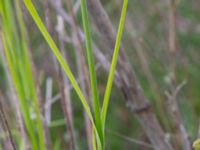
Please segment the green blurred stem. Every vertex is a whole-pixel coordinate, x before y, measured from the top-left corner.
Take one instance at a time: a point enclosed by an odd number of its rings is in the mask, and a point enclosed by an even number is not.
[[[101,114],[99,100],[98,90],[97,86],[97,82],[95,70],[95,64],[92,47],[92,41],[90,28],[89,17],[88,19],[87,1],[85,0],[81,0],[81,1],[82,19],[84,28],[86,44],[87,57],[89,68],[90,77],[92,93],[93,101],[93,106],[97,130],[100,137],[100,141],[103,148],[104,143],[103,134],[101,118]]]

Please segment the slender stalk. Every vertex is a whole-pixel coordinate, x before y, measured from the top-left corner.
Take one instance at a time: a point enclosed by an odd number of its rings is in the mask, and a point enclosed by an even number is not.
[[[71,102],[70,93],[69,82],[61,67],[59,67],[59,65],[53,53],[51,53],[52,55],[53,60],[55,68],[56,79],[58,82],[59,89],[61,92],[61,104],[65,119],[66,123],[67,133],[69,133],[69,149],[71,150],[75,150],[76,145],[75,142],[75,138],[73,120],[73,114]],[[45,11],[46,22],[47,28],[50,34],[53,36],[53,30],[51,20],[50,12],[48,2],[48,0],[44,0],[43,2]],[[62,54],[65,59],[67,60],[65,57],[64,51],[65,48],[63,40],[64,26],[64,25],[60,19],[58,19],[58,25],[56,26],[60,27],[58,30],[58,34],[60,46],[59,45]],[[62,2],[58,0],[57,3],[61,3]]]
[[[90,120],[92,124],[95,129],[95,132],[98,134],[93,118],[90,108],[79,86],[76,81],[75,77],[73,76],[72,72],[67,63],[66,63],[64,58],[63,58],[61,53],[60,53],[58,48],[48,32],[38,14],[34,6],[30,0],[24,0],[24,3],[26,7],[31,15],[40,31],[49,45],[52,51],[68,77],[75,90],[79,97],[85,109]]]
[[[6,117],[5,112],[3,108],[3,103],[2,105],[3,98],[0,92],[0,119],[5,129],[6,133],[8,133],[8,138],[11,146],[13,150],[17,150],[13,137],[12,138],[11,128],[10,128]]]
[[[29,86],[31,89],[30,97],[33,99],[33,108],[36,114],[36,117],[38,134],[40,145],[39,145],[41,150],[45,150],[46,149],[45,140],[45,136],[43,128],[44,127],[42,121],[40,109],[39,100],[39,96],[35,87],[36,87],[34,83],[34,78],[32,74],[30,56],[28,52],[28,45],[27,45],[25,25],[23,20],[22,13],[21,9],[19,5],[19,1],[17,0],[16,3],[17,17],[19,25],[20,31],[21,31],[22,47],[24,49],[25,59],[24,57],[25,64],[25,68],[27,75],[27,81],[29,81]]]
[[[191,144],[190,142],[185,128],[183,122],[179,107],[178,102],[177,104],[178,93],[182,87],[182,85],[181,83],[178,87],[177,85],[176,72],[177,67],[176,60],[178,50],[177,47],[177,33],[176,35],[177,30],[177,26],[176,21],[177,21],[176,16],[176,0],[170,0],[169,9],[170,7],[169,14],[169,45],[170,59],[171,59],[170,63],[170,67],[172,74],[172,79],[171,77],[172,85],[172,96],[168,98],[171,104],[170,109],[172,109],[172,107],[173,105],[173,110],[171,112],[174,122],[173,122],[176,128],[178,136],[177,141],[180,140],[182,145],[183,150],[191,150]]]
[[[98,133],[100,137],[100,140],[103,147],[104,144],[103,133],[102,126],[100,110],[99,98],[97,86],[97,82],[95,70],[95,63],[93,55],[92,44],[91,40],[92,40],[91,36],[90,25],[88,16],[87,5],[87,1],[85,0],[81,0],[81,4],[82,18],[84,29],[85,35],[86,47],[87,53],[87,57],[89,68],[90,78],[91,86],[93,101],[93,107],[97,129]]]
[[[8,64],[14,85],[19,99],[20,105],[26,126],[30,139],[33,149],[37,149],[38,147],[37,140],[38,140],[36,136],[35,135],[34,125],[30,115],[30,109],[29,111],[30,104],[27,103],[27,100],[29,100],[29,103],[33,104],[32,107],[36,113],[36,120],[35,122],[38,128],[38,135],[40,144],[39,145],[41,149],[42,150],[43,148],[43,136],[41,130],[41,122],[38,109],[37,100],[34,94],[34,87],[31,74],[30,67],[30,63],[27,58],[28,58],[24,35],[24,31],[22,19],[19,9],[16,6],[16,10],[20,34],[17,32],[15,27],[12,26],[16,25],[16,24],[12,10],[11,3],[11,1],[7,0],[9,1],[0,1],[0,11],[2,18],[2,34],[1,32],[4,48],[4,49]]]
[[[171,128],[169,126],[170,124],[166,117],[161,117],[165,115],[165,109],[162,107],[166,107],[164,105],[164,99],[163,94],[159,87],[151,70],[149,63],[149,57],[146,53],[145,48],[147,48],[146,45],[143,40],[138,37],[135,37],[135,34],[130,34],[131,42],[132,40],[131,46],[135,48],[137,57],[138,57],[143,71],[149,83],[149,85],[152,90],[155,94],[155,103],[156,101],[155,107],[155,111],[159,113],[157,113],[158,118],[161,122],[163,124],[163,128],[167,129]],[[125,25],[128,33],[137,32],[134,26],[134,23],[128,14],[127,16],[126,23]],[[118,0],[118,4],[120,7],[120,0]]]
[[[145,96],[140,84],[135,73],[135,71],[128,60],[125,50],[122,45],[120,49],[119,59],[119,63],[116,76],[118,76],[119,77],[117,81],[115,80],[116,85],[120,88],[124,96],[127,105],[131,111],[136,117],[140,123],[140,124],[147,136],[149,140],[152,144],[154,148],[154,149],[158,150],[162,149],[163,150],[171,150],[173,149],[171,145],[168,141],[165,140],[165,134],[163,130],[149,104],[148,100]],[[108,51],[112,51],[115,40],[116,33],[114,28],[107,14],[100,1],[98,0],[88,0],[89,7],[88,7],[91,15],[94,21],[96,27],[104,40],[108,43],[107,45]],[[101,62],[105,68],[107,71],[107,65],[105,64],[101,61]]]
[[[170,60],[171,58],[170,64],[170,68],[173,76],[172,77],[172,81],[175,86],[176,84],[176,63],[177,47],[176,30],[176,25],[177,27],[176,22],[176,0],[170,0],[170,4],[169,17],[169,46]]]
[[[81,37],[79,33],[79,30],[76,19],[76,15],[73,9],[73,1],[71,0],[66,0],[67,6],[72,19],[72,23],[73,23],[72,27],[72,31],[73,43],[76,49],[76,56],[78,73],[78,77],[80,80],[80,86],[82,90],[84,95],[85,95],[87,100],[88,100],[88,103],[90,103],[90,86],[88,74],[89,74],[84,55],[84,51]],[[84,115],[86,127],[86,132],[88,145],[88,149],[91,150],[92,150],[92,128],[91,123],[84,109]],[[95,137],[95,134],[94,135]]]
[[[115,45],[114,52],[110,68],[109,75],[107,82],[106,90],[105,93],[104,98],[102,111],[101,116],[102,121],[103,125],[103,129],[105,129],[105,125],[107,113],[109,102],[111,91],[113,83],[115,72],[115,70],[118,58],[120,47],[121,40],[122,38],[123,30],[125,22],[126,15],[128,3],[128,0],[124,0],[120,21],[117,37]]]
[[[9,69],[7,62],[5,58],[5,53],[4,55],[3,49],[1,52],[1,46],[0,49],[1,57],[4,67],[4,71],[5,69],[8,84],[9,90],[9,97],[11,100],[15,108],[16,116],[16,120],[20,131],[20,135],[22,138],[22,144],[23,144],[25,149],[28,149],[29,145],[30,147],[29,141],[28,141],[25,127],[22,114],[20,107],[19,100],[17,97],[14,87],[12,80],[12,79]],[[1,45],[1,41],[0,43]]]
[[[70,95],[70,91],[69,82],[63,70],[60,67],[59,71],[60,83],[60,87],[62,98],[62,105],[65,115],[66,122],[67,128],[67,132],[68,130],[70,139],[69,141],[69,149],[71,150],[75,150],[76,146],[75,141],[74,129],[73,120],[73,114],[71,102]],[[58,25],[56,25],[60,28],[58,30],[59,37],[60,49],[63,56],[67,61],[67,56],[65,52],[65,47],[63,39],[64,28],[64,24],[62,18],[61,19],[58,15]]]
[[[14,67],[12,63],[11,56],[8,51],[9,51],[8,47],[8,43],[6,41],[5,37],[5,33],[2,33],[2,39],[4,44],[4,48],[7,60],[9,67],[9,69],[11,73],[13,82],[15,86],[16,90],[17,93],[20,100],[21,101],[19,101],[22,112],[27,129],[29,136],[31,141],[32,147],[37,149],[36,138],[35,140],[33,129],[33,125],[31,124],[30,113],[28,110],[28,106],[26,106],[26,104],[24,100],[24,95],[22,91],[20,89],[20,83],[19,83],[17,75],[15,71],[14,72]]]

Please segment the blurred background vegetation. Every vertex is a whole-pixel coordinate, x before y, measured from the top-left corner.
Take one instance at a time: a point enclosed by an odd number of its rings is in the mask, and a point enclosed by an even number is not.
[[[173,133],[174,128],[171,122],[171,118],[168,113],[168,108],[167,97],[165,92],[173,90],[173,84],[171,78],[171,55],[169,52],[169,1],[165,0],[130,0],[128,8],[128,14],[126,22],[126,27],[123,38],[123,45],[128,55],[128,58],[136,72],[138,78],[147,97],[152,105],[153,109],[160,121],[163,128],[166,133]],[[176,69],[176,85],[186,82],[180,91],[176,100],[178,103],[186,129],[191,141],[195,140],[198,134],[200,110],[200,79],[199,81],[200,72],[200,1],[196,0],[176,0],[176,15],[177,33],[176,38],[177,46]],[[112,92],[107,121],[106,130],[107,149],[113,150],[146,149],[133,140],[149,142],[137,119],[127,108],[124,102],[124,98],[120,90],[114,85]],[[31,50],[37,71],[37,76],[41,89],[42,97],[45,97],[47,77],[53,79],[53,97],[59,93],[58,83],[54,79],[53,63],[49,49],[46,43],[30,17],[24,9],[25,18]],[[58,99],[52,106],[52,122],[50,125],[50,135],[52,143],[55,147],[59,145],[60,149],[65,149],[68,139],[68,135],[60,102]],[[71,100],[73,108],[75,135],[79,149],[87,149],[87,141],[85,133],[85,126],[83,114],[83,108],[74,91],[71,88]],[[102,3],[117,30],[118,24],[123,0],[101,0]],[[70,42],[66,42],[65,49],[68,57],[68,61],[73,72],[77,76],[75,49]],[[6,74],[2,60],[0,66],[0,87],[4,96],[9,99],[9,93]],[[97,62],[96,64],[100,94],[102,97],[106,84],[107,74]],[[106,54],[106,41],[103,40],[94,26],[92,26],[92,33],[93,39],[101,50]],[[14,113],[9,100],[4,103],[4,108],[7,113],[10,122],[13,122]],[[41,0],[32,0],[43,19],[45,20],[45,16],[43,7]],[[50,6],[50,12],[54,31],[56,27],[56,11]],[[81,26],[81,11],[77,13],[78,22]],[[66,23],[65,28],[68,35],[71,30]],[[55,33],[54,39],[58,43],[58,38]],[[15,129],[15,124],[9,123]],[[66,8],[65,4],[63,7]]]

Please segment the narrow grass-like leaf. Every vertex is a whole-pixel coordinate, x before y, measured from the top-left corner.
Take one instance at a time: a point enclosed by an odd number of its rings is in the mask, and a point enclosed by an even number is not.
[[[10,0],[4,1],[0,0],[1,7],[0,11],[2,22],[2,34],[1,32],[2,40],[4,45],[4,49],[8,63],[9,68],[13,82],[15,86],[16,91],[20,101],[19,101],[22,112],[27,129],[33,149],[38,149],[37,138],[35,135],[34,126],[33,128],[34,123],[32,121],[30,117],[29,105],[26,100],[27,100],[26,93],[25,95],[24,89],[24,85],[21,84],[23,79],[22,77],[21,79],[19,72],[20,68],[19,66],[24,63],[22,63],[23,59],[22,57],[17,58],[17,54],[18,56],[22,50],[19,44],[19,40],[18,38],[20,38],[17,33],[14,25],[16,25],[15,22],[14,18],[13,11],[11,8],[11,2]],[[25,83],[24,80],[23,83]]]
[[[90,27],[89,19],[88,15],[87,6],[87,1],[85,0],[81,0],[81,1],[82,19],[84,28],[85,36],[86,43],[87,57],[89,68],[90,78],[92,94],[93,102],[93,106],[96,124],[97,129],[100,136],[100,140],[102,143],[103,145],[103,133],[101,119],[101,108],[99,102],[99,97],[98,93],[97,82],[95,68],[95,64],[92,47],[92,42]]]
[[[92,131],[92,144],[93,150],[97,150],[97,146],[95,132],[93,128]]]
[[[15,71],[15,69],[12,63],[11,56],[9,53],[9,48],[7,47],[9,47],[6,41],[5,34],[6,33],[1,33],[2,39],[3,40],[4,48],[5,52],[9,67],[9,69],[11,73],[12,79],[16,89],[18,96],[20,100],[20,105],[22,113],[24,118],[25,124],[26,124],[28,133],[30,137],[33,148],[37,149],[37,140],[35,139],[34,130],[34,129],[31,122],[30,115],[28,108],[29,108],[24,100],[24,95],[22,91],[22,89],[20,89],[20,85],[17,75]]]
[[[58,61],[65,72],[75,90],[81,101],[85,110],[86,110],[88,116],[94,128],[96,133],[98,133],[96,128],[90,108],[76,80],[72,73],[72,72],[68,65],[64,59],[58,48],[50,35],[47,30],[45,26],[35,8],[31,0],[25,0],[23,1],[30,14],[35,22],[37,26],[47,42]]]
[[[105,129],[105,125],[107,113],[109,102],[112,86],[114,78],[115,70],[118,58],[120,47],[120,45],[123,33],[123,30],[125,22],[126,15],[128,3],[128,0],[124,0],[121,16],[120,21],[119,27],[117,35],[117,37],[115,45],[114,52],[111,65],[110,68],[109,75],[108,77],[107,84],[105,92],[103,104],[101,116],[103,127],[103,129]]]
[[[40,114],[40,109],[38,97],[37,97],[34,83],[31,68],[31,64],[28,55],[27,47],[28,47],[25,35],[25,26],[23,20],[22,13],[19,4],[18,0],[15,1],[16,6],[17,16],[18,21],[20,30],[21,32],[22,45],[22,49],[24,49],[24,51],[25,59],[24,57],[25,63],[25,69],[27,73],[27,80],[29,83],[29,88],[27,88],[31,91],[30,95],[33,99],[33,105],[34,111],[36,114],[36,120],[37,124],[40,147],[40,149],[45,149],[44,138],[43,131],[44,133],[42,126],[42,122]]]

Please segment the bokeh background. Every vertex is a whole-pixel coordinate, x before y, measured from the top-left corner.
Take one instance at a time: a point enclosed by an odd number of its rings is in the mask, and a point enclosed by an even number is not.
[[[167,133],[174,133],[174,127],[171,122],[172,119],[168,112],[168,105],[166,93],[174,90],[173,75],[171,68],[173,54],[170,53],[169,42],[169,34],[170,26],[169,21],[170,9],[169,0],[129,0],[128,12],[126,20],[126,26],[123,37],[123,44],[124,48],[141,84],[146,96],[152,105],[152,107],[162,126],[163,130]],[[197,138],[199,127],[200,105],[200,49],[200,1],[196,0],[176,0],[176,52],[175,56],[176,70],[175,69],[176,86],[184,84],[176,98],[186,130],[192,142]],[[152,149],[141,145],[137,141],[149,142],[137,119],[127,107],[122,94],[120,90],[114,85],[111,96],[106,128],[106,146],[108,150],[140,150]],[[53,68],[53,61],[51,57],[51,51],[28,13],[24,9],[24,14],[28,32],[28,36],[39,83],[43,99],[45,96],[47,79],[52,80],[53,84],[52,97],[59,95],[59,89],[58,84],[55,79],[55,71]],[[61,106],[59,98],[52,106],[52,122],[49,126],[50,130],[50,135],[53,145],[59,144],[61,150],[66,148],[68,136],[64,120],[63,112]],[[85,133],[85,123],[83,115],[83,108],[78,98],[73,89],[71,89],[71,101],[73,109],[75,134],[79,150],[87,149],[87,141]],[[101,0],[103,5],[112,21],[113,25],[117,30],[123,0]],[[65,48],[70,66],[74,74],[77,75],[77,70],[75,49],[72,43],[66,39]],[[96,69],[98,77],[98,82],[101,99],[104,93],[108,74],[102,68],[100,64],[96,60]],[[94,25],[92,25],[92,36],[99,49],[106,55],[108,51],[106,43]],[[4,96],[9,99],[9,93],[6,74],[2,60],[0,63],[0,87]],[[58,36],[56,32],[56,17],[57,13],[54,8],[50,5],[50,13],[53,29],[54,40],[59,44],[58,40]],[[10,122],[13,123],[14,113],[9,100],[8,100],[4,102],[4,108],[6,111]],[[33,0],[34,3],[42,18],[45,20],[45,15],[41,0]],[[71,28],[65,23],[66,36],[71,34]],[[78,23],[81,27],[81,13],[79,9],[77,15]],[[67,7],[63,3],[63,7],[67,10]],[[10,124],[14,128],[16,124]]]

